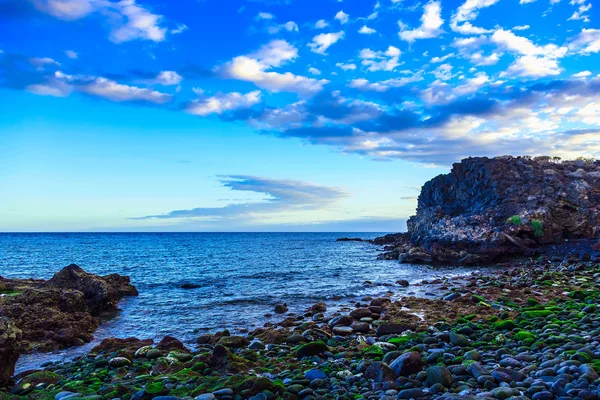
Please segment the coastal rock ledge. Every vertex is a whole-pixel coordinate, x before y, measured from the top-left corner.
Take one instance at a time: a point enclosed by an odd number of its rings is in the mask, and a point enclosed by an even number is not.
[[[386,244],[387,252],[380,257],[414,263],[439,263],[478,264],[494,262],[510,256],[531,256],[548,248],[575,242],[583,242],[591,250],[593,241],[600,237],[600,161],[583,159],[568,161],[547,157],[515,157],[506,156],[493,158],[480,157],[465,159],[455,164],[449,174],[439,176],[425,183],[419,196],[417,212],[407,222],[408,233],[388,235],[374,240],[374,244]],[[597,253],[591,257],[600,257]]]
[[[71,264],[60,271],[47,281],[31,279],[7,279],[0,276],[0,387],[10,377],[14,370],[14,366],[20,354],[36,351],[49,351],[82,344],[91,340],[93,333],[100,323],[98,313],[116,308],[119,301],[125,296],[134,296],[138,294],[136,288],[130,284],[129,277],[117,275],[98,276],[87,272],[75,264]]]

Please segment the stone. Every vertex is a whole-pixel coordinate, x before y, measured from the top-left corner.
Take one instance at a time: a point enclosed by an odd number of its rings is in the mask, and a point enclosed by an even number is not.
[[[286,304],[277,304],[274,308],[274,312],[278,314],[283,314],[287,312],[288,310],[288,308]]]
[[[109,366],[113,367],[114,368],[118,368],[126,366],[131,365],[131,361],[128,359],[124,357],[116,357],[109,360]]]
[[[3,360],[0,364],[0,386],[8,382],[12,375],[13,375],[16,363],[20,355],[20,343],[22,336],[21,330],[16,327],[11,319],[4,317],[0,317],[0,360]]]
[[[437,384],[441,384],[446,387],[450,387],[453,383],[453,379],[452,375],[449,370],[445,367],[441,366],[434,366],[427,368],[426,372],[427,376],[427,381],[430,386]]]
[[[240,348],[245,347],[249,345],[249,341],[245,338],[241,336],[224,336],[219,340],[218,344],[231,348]]]
[[[463,347],[469,346],[471,342],[465,335],[452,331],[449,337],[451,345]]]
[[[376,361],[369,365],[366,369],[364,373],[365,378],[373,380],[375,382],[384,382],[393,381],[396,377],[396,375],[390,366],[380,361]]]
[[[327,375],[322,371],[317,369],[313,369],[306,371],[304,375],[305,378],[310,380],[319,379],[327,379]]]
[[[300,346],[296,352],[297,357],[300,358],[316,355],[319,355],[325,352],[329,351],[329,347],[324,343],[320,341],[316,341],[314,342],[310,342]]]
[[[417,373],[422,370],[422,357],[420,353],[414,351],[408,352],[395,359],[390,365],[390,367],[394,372],[398,376],[409,376]]]

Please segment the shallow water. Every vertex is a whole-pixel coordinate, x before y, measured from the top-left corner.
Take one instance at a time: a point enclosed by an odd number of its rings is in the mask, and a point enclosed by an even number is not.
[[[291,312],[300,312],[318,301],[324,301],[333,309],[352,305],[362,297],[382,295],[390,289],[381,283],[393,283],[403,278],[412,283],[426,279],[461,275],[474,270],[466,268],[436,268],[399,263],[395,261],[376,260],[380,247],[360,242],[335,242],[336,238],[345,236],[373,238],[381,234],[333,233],[86,233],[58,234],[0,234],[0,276],[12,278],[49,278],[63,266],[74,262],[89,272],[100,274],[118,273],[129,276],[141,294],[134,298],[127,298],[120,303],[120,311],[109,316],[96,333],[94,343],[105,337],[160,338],[168,333],[190,343],[200,333],[226,328],[231,329],[261,327],[265,322],[281,320],[282,316],[266,317],[277,303],[287,303]],[[90,349],[90,345],[54,354],[23,356],[18,365],[19,370],[38,366],[44,361],[68,358]],[[440,295],[435,293],[425,293],[421,287],[400,288],[394,285],[398,295],[414,292],[422,296]],[[183,283],[200,284],[198,289],[181,289]],[[375,285],[364,285],[368,280]]]

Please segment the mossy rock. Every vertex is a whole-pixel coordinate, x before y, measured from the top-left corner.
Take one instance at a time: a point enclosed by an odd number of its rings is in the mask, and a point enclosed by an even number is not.
[[[553,314],[554,314],[554,312],[550,310],[537,310],[533,311],[526,311],[520,314],[524,318],[530,319],[537,318],[545,318]]]
[[[500,330],[498,331],[505,330],[511,330],[517,327],[513,320],[508,319],[506,320],[495,322],[494,325],[495,330]]]
[[[382,357],[384,356],[384,352],[381,347],[375,346],[370,346],[364,350],[363,355],[366,357],[373,358],[378,357]]]
[[[518,331],[514,336],[515,340],[523,342],[524,341],[533,340],[534,342],[536,338],[537,340],[537,336],[532,333],[528,331]]]
[[[19,392],[25,391],[31,388],[33,388],[39,384],[44,383],[48,385],[55,384],[61,380],[62,376],[50,371],[39,371],[28,375],[19,380],[15,385]]]
[[[329,347],[322,341],[315,341],[304,344],[300,346],[296,349],[296,354],[298,358],[308,357],[310,356],[319,355],[329,351]]]

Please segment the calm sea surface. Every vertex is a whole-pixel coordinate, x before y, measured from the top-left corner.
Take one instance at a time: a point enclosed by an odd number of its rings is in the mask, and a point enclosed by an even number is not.
[[[333,233],[85,233],[59,234],[0,234],[0,276],[12,278],[48,278],[65,265],[76,263],[87,271],[98,274],[118,273],[129,276],[141,294],[137,297],[124,299],[120,304],[120,311],[106,319],[95,335],[97,341],[105,337],[159,338],[169,334],[191,343],[198,334],[224,328],[231,329],[261,327],[265,322],[280,320],[280,316],[266,317],[277,303],[287,303],[291,312],[301,312],[317,301],[326,301],[331,310],[353,304],[362,297],[382,295],[390,289],[382,284],[404,279],[412,283],[430,278],[464,274],[473,270],[464,268],[433,268],[375,259],[381,248],[362,242],[335,242],[336,238],[345,236],[373,238],[381,234]],[[44,361],[69,357],[86,350],[89,346],[54,354],[23,356],[18,369],[35,366]],[[200,284],[201,288],[185,290],[179,287],[185,283]],[[399,294],[415,291],[417,295],[426,296],[418,287],[412,287]],[[364,285],[368,280],[375,285]]]

